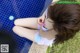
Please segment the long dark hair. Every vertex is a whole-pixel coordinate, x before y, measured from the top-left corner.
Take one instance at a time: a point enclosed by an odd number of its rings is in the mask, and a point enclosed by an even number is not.
[[[53,20],[54,24],[53,26],[54,28],[58,33],[56,36],[55,43],[60,43],[64,42],[64,41],[69,39],[73,37],[76,33],[77,32],[80,30],[80,5],[78,4],[56,4],[54,5],[49,7],[48,11],[50,19]]]

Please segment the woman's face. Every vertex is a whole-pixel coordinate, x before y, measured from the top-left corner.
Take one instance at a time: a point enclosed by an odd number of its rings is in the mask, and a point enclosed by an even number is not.
[[[53,29],[54,22],[47,16],[44,16],[48,18],[45,18],[45,27],[49,29]]]

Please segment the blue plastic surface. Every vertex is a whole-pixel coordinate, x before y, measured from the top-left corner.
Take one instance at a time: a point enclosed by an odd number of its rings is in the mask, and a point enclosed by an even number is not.
[[[29,46],[25,48],[29,48],[32,42],[24,38],[20,37],[13,32],[12,29],[14,25],[14,20],[18,18],[22,18],[27,17],[25,18],[30,17],[38,17],[42,11],[45,3],[45,0],[0,0],[0,30],[3,30],[3,32],[6,28],[6,32],[7,31],[12,34],[13,39],[17,42],[17,50],[19,51],[23,48],[25,43],[27,43],[27,46]],[[28,53],[28,50],[30,49],[27,49],[26,53]],[[16,52],[19,53],[21,52]],[[49,1],[50,0],[48,0],[48,1]]]

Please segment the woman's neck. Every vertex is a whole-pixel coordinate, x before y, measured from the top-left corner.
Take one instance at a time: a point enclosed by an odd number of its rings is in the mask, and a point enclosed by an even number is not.
[[[57,33],[54,29],[53,30],[49,30],[46,32],[42,30],[40,30],[40,34],[43,38],[44,37],[48,39],[52,39],[56,37],[55,36]]]

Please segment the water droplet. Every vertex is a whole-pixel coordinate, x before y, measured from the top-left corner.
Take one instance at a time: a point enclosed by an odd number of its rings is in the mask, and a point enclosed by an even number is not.
[[[14,18],[15,17],[11,16],[10,15],[9,20],[14,20]]]

